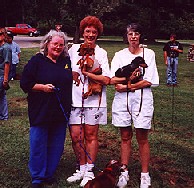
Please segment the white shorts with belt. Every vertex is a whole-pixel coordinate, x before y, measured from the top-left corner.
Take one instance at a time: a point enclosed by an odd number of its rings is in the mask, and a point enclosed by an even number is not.
[[[151,88],[144,88],[143,91],[143,95],[141,100],[141,89],[134,92],[129,92],[128,97],[128,104],[127,101],[127,92],[121,92],[123,93],[116,92],[115,95],[112,106],[112,124],[117,127],[127,127],[132,125],[133,122],[134,127],[137,128],[150,129],[151,127],[151,122],[153,115],[154,108],[153,105],[153,97],[152,93]],[[127,104],[129,108],[129,111],[127,110]],[[142,106],[141,103],[140,105],[142,99],[142,101]]]

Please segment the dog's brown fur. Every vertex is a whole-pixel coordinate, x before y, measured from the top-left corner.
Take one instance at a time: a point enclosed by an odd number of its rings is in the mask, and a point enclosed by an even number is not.
[[[118,180],[118,178],[120,174],[121,168],[121,164],[117,161],[111,160],[106,166],[106,167],[103,172],[101,172],[92,180],[88,181],[84,188],[115,188]]]
[[[102,91],[102,87],[103,87],[100,83],[96,82],[93,80],[89,78],[88,79],[88,92],[85,93],[84,96],[85,99],[89,97],[87,96],[91,96],[92,94],[97,95],[97,94],[101,95]],[[101,75],[102,73],[102,69],[100,68],[96,68],[95,70],[91,71],[90,72],[96,75]]]
[[[88,56],[91,56],[95,54],[94,52],[95,46],[87,44],[83,43],[85,44],[81,44],[79,50],[78,49],[79,54],[78,55],[83,57],[77,62],[77,65],[80,65],[80,69],[82,69],[85,63],[87,67],[88,68],[92,68],[93,64],[94,64],[94,60]]]
[[[88,56],[91,56],[95,54],[94,52],[95,46],[86,44],[81,44],[79,49],[78,51],[80,56],[82,56],[82,57],[77,63],[77,65],[79,65],[81,70],[86,69],[86,71],[87,71],[96,75],[100,75],[102,74],[102,70],[101,68],[97,68],[93,70],[92,69],[94,64],[94,60]],[[101,101],[102,89],[103,86],[99,83],[89,78],[88,79],[88,91],[83,95],[84,99],[88,98],[88,96],[95,95],[99,94],[99,105]],[[73,79],[76,86],[79,86],[80,82],[80,77],[79,73],[75,72],[73,72]]]
[[[72,73],[74,84],[76,84],[76,86],[79,86],[80,82],[80,74],[78,72],[72,71]]]

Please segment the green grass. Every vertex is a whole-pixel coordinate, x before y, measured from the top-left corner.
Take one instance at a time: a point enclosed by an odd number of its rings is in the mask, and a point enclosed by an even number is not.
[[[180,187],[185,188],[194,187],[193,161],[194,155],[193,139],[194,115],[194,63],[190,63],[186,60],[186,56],[188,45],[184,44],[184,53],[180,55],[178,73],[179,87],[172,89],[165,86],[165,75],[166,67],[163,60],[162,43],[148,44],[148,47],[152,49],[156,52],[156,57],[160,80],[160,86],[153,89],[155,104],[155,110],[152,128],[150,135],[151,156],[150,169],[152,180],[152,188],[163,188]],[[7,93],[9,108],[9,121],[0,121],[0,167],[1,171],[0,176],[0,187],[5,188],[26,188],[30,186],[30,177],[28,169],[28,164],[29,146],[28,142],[29,124],[28,120],[26,95],[21,90],[19,86],[19,81],[10,81],[11,88]],[[100,146],[96,166],[99,169],[103,169],[107,162],[111,159],[119,159],[120,153],[120,135],[118,130],[111,125],[111,106],[114,95],[114,88],[109,85],[107,89],[108,97],[108,125],[100,127],[99,134],[99,140]],[[68,185],[65,179],[74,172],[75,158],[71,146],[71,141],[68,133],[67,136],[64,154],[56,173],[59,184],[59,188],[70,187],[74,188],[79,187],[78,184]],[[134,136],[133,141],[133,151],[130,162],[130,176],[129,187],[133,188],[137,188],[139,184],[140,165],[139,161],[137,144]],[[126,46],[120,42],[107,42],[103,41],[98,44],[107,50],[110,62],[115,52]],[[22,49],[21,60],[20,64],[18,68],[18,72],[22,71],[24,66],[31,56],[37,52],[37,48],[31,49]]]

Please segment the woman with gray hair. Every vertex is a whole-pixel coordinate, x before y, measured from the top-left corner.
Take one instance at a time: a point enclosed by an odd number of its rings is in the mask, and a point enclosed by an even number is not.
[[[139,153],[141,165],[141,178],[140,188],[148,188],[151,184],[151,179],[149,173],[150,150],[149,141],[149,132],[151,128],[151,123],[153,115],[154,109],[153,96],[152,91],[152,87],[155,87],[159,85],[159,78],[156,64],[155,53],[152,49],[146,48],[142,45],[143,32],[140,25],[136,23],[132,23],[128,25],[126,31],[127,31],[126,35],[128,43],[127,47],[115,53],[111,63],[111,79],[110,83],[115,86],[115,94],[112,105],[112,124],[120,129],[121,139],[121,148],[120,146],[121,154],[121,160],[123,172],[121,172],[117,186],[121,188],[127,187],[127,184],[129,180],[128,167],[132,151],[132,147],[133,135],[134,134],[133,127],[135,130],[136,138],[139,148]],[[138,63],[137,58],[146,63],[148,67],[142,66],[138,66],[131,75],[127,76],[122,75],[118,77],[117,71],[127,66],[134,66],[134,62]]]
[[[30,151],[29,168],[32,179],[32,188],[39,188],[44,186],[44,184],[53,183],[54,179],[53,177],[63,152],[66,135],[66,129],[70,113],[72,96],[72,74],[70,58],[69,58],[67,50],[67,38],[64,33],[51,30],[44,38],[40,46],[41,53],[38,53],[29,60],[27,65],[24,68],[21,80],[20,85],[24,92],[28,94],[28,112],[30,124]]]

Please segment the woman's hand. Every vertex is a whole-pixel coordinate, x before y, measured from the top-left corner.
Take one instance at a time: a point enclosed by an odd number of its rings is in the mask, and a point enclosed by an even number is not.
[[[128,81],[127,85],[125,84],[115,84],[115,88],[117,92],[125,92],[128,91],[133,92],[136,90],[132,87],[131,82],[132,81]]]
[[[3,83],[3,87],[6,91],[7,90],[10,88],[7,80],[4,80]]]
[[[51,84],[47,84],[43,85],[43,91],[49,93],[50,92],[54,92],[54,86]]]
[[[126,92],[127,86],[128,85],[120,84],[115,84],[115,90],[118,92]]]
[[[166,58],[165,63],[165,65],[168,66],[168,60]]]
[[[38,91],[36,92],[40,91],[38,92],[42,91],[47,93],[51,92],[55,92],[54,91],[55,86],[51,84],[35,84],[33,88],[31,89],[34,91]]]
[[[141,73],[140,68],[139,68],[135,69],[135,70],[132,74],[129,79],[131,81],[135,80],[141,76]]]

